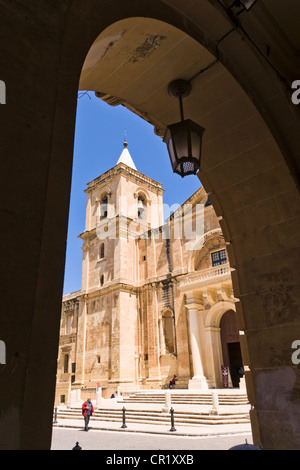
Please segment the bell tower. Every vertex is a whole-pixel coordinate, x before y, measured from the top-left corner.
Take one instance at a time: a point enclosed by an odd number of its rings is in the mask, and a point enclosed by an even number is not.
[[[139,384],[139,378],[136,360],[139,351],[138,336],[138,292],[140,272],[140,262],[138,255],[137,238],[152,229],[163,225],[163,194],[162,185],[138,171],[129,152],[127,140],[125,135],[122,152],[115,166],[89,183],[85,191],[87,196],[85,231],[79,237],[83,240],[82,293],[85,297],[85,311],[83,315],[86,341],[82,341],[82,349],[97,351],[97,356],[101,358],[103,368],[99,368],[100,374],[96,377],[89,376],[89,381],[94,380],[109,387],[137,388]],[[97,323],[102,341],[96,338],[95,330],[90,330],[91,309],[95,309],[93,323]],[[84,368],[88,370],[89,354],[82,351],[85,361]],[[86,345],[91,341],[94,336],[95,344]]]

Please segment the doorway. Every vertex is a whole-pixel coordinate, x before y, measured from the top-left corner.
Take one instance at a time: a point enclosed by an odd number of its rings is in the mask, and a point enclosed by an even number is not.
[[[233,387],[239,387],[239,381],[243,374],[242,373],[243,364],[240,345],[238,327],[236,317],[236,313],[232,310],[228,310],[222,317],[220,325],[221,329],[221,338],[223,358],[223,365],[229,368],[232,384]]]
[[[239,383],[240,379],[243,375],[241,372],[243,365],[241,353],[240,343],[238,342],[234,342],[236,343],[229,343],[227,344],[229,360],[229,366],[232,382],[233,387],[239,387]]]

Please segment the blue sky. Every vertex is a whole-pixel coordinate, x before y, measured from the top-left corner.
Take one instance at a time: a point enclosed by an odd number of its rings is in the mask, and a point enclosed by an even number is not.
[[[174,204],[181,204],[200,187],[200,182],[197,176],[192,175],[182,178],[178,175],[173,173],[166,146],[160,137],[156,136],[151,125],[122,106],[112,107],[95,97],[93,91],[78,98],[74,148],[73,167],[66,258],[64,288],[64,295],[81,289],[82,240],[76,236],[84,231],[85,225],[86,193],[84,193],[87,183],[111,168],[116,164],[123,149],[124,133],[126,127],[128,148],[138,171],[161,183],[164,190],[164,203],[170,206]]]

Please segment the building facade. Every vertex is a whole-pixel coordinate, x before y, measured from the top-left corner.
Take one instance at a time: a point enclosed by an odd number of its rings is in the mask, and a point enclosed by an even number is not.
[[[174,374],[177,378],[176,387],[200,390],[223,387],[222,366],[229,368],[229,386],[239,387],[238,371],[242,364],[230,270],[224,238],[208,195],[202,187],[165,220],[162,185],[137,171],[125,141],[124,148],[116,166],[89,183],[85,191],[87,198],[85,231],[79,236],[83,240],[82,287],[80,291],[63,296],[56,390],[56,404],[67,402],[71,390],[82,389],[94,397],[97,387],[102,387],[103,395],[108,398],[119,386],[124,391],[142,389],[165,388]]]

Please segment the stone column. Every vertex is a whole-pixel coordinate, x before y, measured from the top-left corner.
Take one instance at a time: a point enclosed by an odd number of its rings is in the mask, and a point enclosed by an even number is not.
[[[222,349],[220,331],[220,327],[209,326],[205,327],[206,341],[207,372],[211,378],[210,382],[213,387],[218,388],[222,388],[222,373],[221,366],[223,362]]]
[[[201,354],[201,346],[199,324],[199,310],[201,303],[198,299],[191,294],[187,294],[187,302],[186,307],[189,312],[190,334],[190,341],[192,352],[192,356],[194,376],[189,382],[189,389],[201,389],[205,390],[208,389],[207,381],[203,371],[203,366]]]

